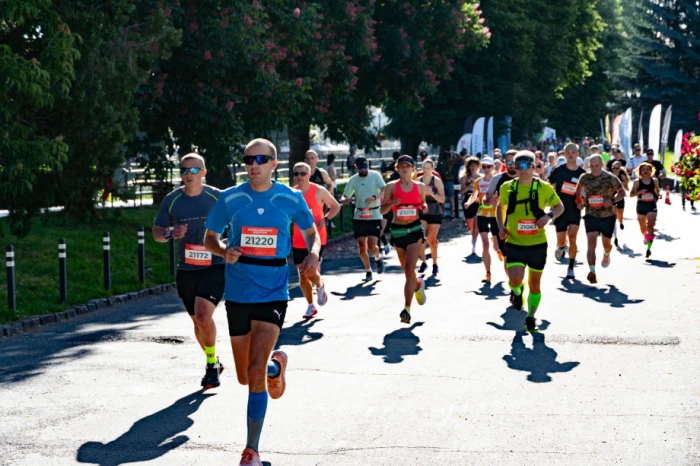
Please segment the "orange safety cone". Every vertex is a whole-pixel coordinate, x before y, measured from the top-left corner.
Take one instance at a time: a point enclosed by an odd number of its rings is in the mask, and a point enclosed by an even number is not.
[[[671,205],[670,192],[669,188],[667,185],[666,190],[665,204],[670,205]]]

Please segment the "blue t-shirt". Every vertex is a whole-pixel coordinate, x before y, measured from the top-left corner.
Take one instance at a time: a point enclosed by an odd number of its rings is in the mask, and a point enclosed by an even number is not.
[[[243,255],[261,259],[286,258],[291,250],[291,225],[293,221],[302,231],[314,226],[313,218],[300,191],[273,181],[273,187],[264,192],[255,192],[248,182],[224,190],[208,216],[205,225],[207,229],[220,234],[229,226],[228,247],[241,246]],[[243,303],[260,303],[289,300],[288,285],[288,265],[277,267],[237,263],[226,265],[226,273],[225,300]]]

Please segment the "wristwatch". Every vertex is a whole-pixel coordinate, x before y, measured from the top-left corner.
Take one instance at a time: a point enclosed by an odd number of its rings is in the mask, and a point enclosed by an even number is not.
[[[549,217],[553,219],[554,215],[554,212],[553,211],[549,211],[547,214]]]
[[[163,233],[163,237],[167,240],[170,240],[172,237],[172,230],[168,229]]]

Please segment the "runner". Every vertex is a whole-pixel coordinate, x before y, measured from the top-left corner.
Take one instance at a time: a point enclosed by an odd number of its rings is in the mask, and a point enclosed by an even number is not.
[[[640,144],[635,143],[633,147],[633,151],[634,155],[630,159],[626,166],[627,171],[633,181],[636,179],[636,170],[641,164],[647,160],[642,154],[642,150]]]
[[[321,246],[319,259],[320,261],[327,241],[327,230],[326,226],[340,211],[340,205],[326,189],[309,181],[309,175],[311,171],[309,165],[303,162],[299,162],[294,166],[292,174],[296,183],[294,188],[300,190],[312,215],[321,240]],[[293,260],[299,271],[300,288],[308,304],[307,310],[303,317],[309,319],[315,316],[318,312],[313,303],[313,297],[312,284],[316,286],[318,306],[324,306],[328,298],[323,281],[321,280],[320,269],[311,275],[302,273],[301,268],[305,258],[309,254],[306,244],[306,240],[298,226],[294,225],[292,244]],[[324,215],[324,207],[329,207],[328,213]]]
[[[193,322],[195,336],[206,357],[205,374],[201,381],[201,386],[206,389],[220,386],[219,375],[224,369],[216,355],[216,339],[217,329],[212,316],[224,292],[224,260],[219,257],[213,257],[205,248],[203,244],[206,216],[216,203],[221,191],[202,182],[207,172],[204,160],[199,154],[191,153],[181,158],[180,169],[183,185],[166,195],[160,205],[152,230],[153,239],[158,242],[168,242],[171,238],[178,241],[178,268],[176,278],[178,294]]]
[[[614,162],[611,168],[612,174],[618,177],[626,194],[629,189],[629,178],[627,174],[619,160],[613,160]],[[614,203],[616,217],[621,229],[624,230],[624,219],[625,199],[623,199]],[[616,247],[619,247],[617,232],[617,225],[614,231],[614,243]]]
[[[474,157],[470,157],[465,160],[465,169],[463,174],[460,178],[460,191],[464,199],[468,199],[472,196],[474,189],[474,183],[480,176],[479,172],[480,164],[480,160]],[[476,245],[478,234],[478,227],[476,223],[476,217],[478,210],[478,204],[473,204],[467,208],[466,201],[463,206],[466,228],[471,232],[472,238],[472,250],[471,255],[476,255]]]
[[[656,174],[655,169],[650,163],[644,162],[638,167],[638,180],[634,182],[630,195],[632,197],[637,197],[637,214],[641,232],[644,236],[644,243],[647,247],[646,258],[650,257],[652,244],[655,237],[654,232],[657,216],[657,202],[660,196],[659,180],[653,176]]]
[[[566,253],[568,240],[569,263],[566,278],[575,279],[574,270],[577,252],[577,235],[580,227],[581,213],[576,204],[576,188],[580,177],[586,173],[576,162],[579,155],[579,147],[573,143],[567,143],[564,148],[566,164],[553,169],[550,175],[549,181],[562,201],[565,208],[565,212],[554,221],[557,238],[557,247],[555,251],[555,258],[561,261]]]
[[[271,142],[264,139],[255,139],[246,146],[243,158],[249,181],[227,189],[222,194],[207,218],[205,245],[210,252],[227,260],[225,297],[231,343],[239,382],[248,386],[247,422],[248,430],[246,445],[240,461],[240,466],[262,466],[258,447],[269,398],[278,399],[284,394],[286,387],[285,371],[289,357],[282,351],[273,351],[283,324],[289,298],[287,256],[292,246],[291,223],[296,224],[304,234],[309,253],[301,264],[300,272],[310,277],[317,272],[321,243],[313,218],[300,192],[272,180],[272,173],[277,164],[277,150]],[[229,232],[227,243],[220,241],[220,235],[228,226]]]
[[[317,166],[319,160],[317,153],[313,150],[308,150],[305,154],[304,160],[310,167],[311,173],[310,178],[310,182],[325,187],[329,192],[333,192],[333,182],[327,171]]]
[[[378,172],[369,170],[367,160],[363,155],[355,158],[355,168],[358,172],[350,178],[346,185],[342,200],[348,206],[351,202],[351,196],[355,195],[355,208],[353,220],[354,237],[357,242],[361,259],[366,272],[365,281],[372,281],[372,271],[368,254],[368,249],[372,254],[377,265],[377,272],[381,274],[384,270],[384,264],[379,251],[378,242],[381,231],[381,221],[380,206],[386,184]]]
[[[528,313],[525,321],[527,332],[538,332],[535,315],[540,303],[542,294],[540,285],[542,274],[546,264],[547,250],[546,225],[564,212],[564,207],[552,186],[534,177],[535,157],[531,151],[520,151],[515,155],[514,162],[519,178],[505,183],[499,189],[499,203],[503,208],[497,209],[497,219],[500,237],[506,241],[508,254],[506,267],[509,280],[509,286],[513,293],[513,305],[518,310],[523,310],[525,268],[529,267],[528,282],[530,290],[528,297]],[[546,214],[543,210],[548,206],[552,209]]]
[[[438,235],[444,214],[443,204],[445,203],[445,196],[444,187],[441,180],[434,176],[434,163],[432,159],[428,157],[423,161],[423,167],[424,175],[417,180],[421,182],[426,186],[426,200],[428,211],[426,214],[420,214],[421,223],[427,234],[427,241],[430,249],[433,264],[432,269],[432,274],[435,275],[439,272],[438,263]],[[419,269],[419,273],[424,273],[427,268],[425,248],[423,247],[420,252],[420,257],[422,261],[421,265]]]
[[[490,157],[486,156],[481,159],[481,170],[485,174],[474,183],[475,189],[471,197],[465,205],[470,206],[478,203],[477,222],[478,228],[482,243],[483,250],[482,257],[484,265],[486,269],[486,275],[482,282],[491,283],[491,258],[489,250],[489,232],[491,232],[494,250],[502,262],[503,255],[498,245],[499,232],[495,211],[495,206],[484,203],[493,175],[493,161]]]
[[[386,236],[386,227],[392,223],[393,219],[393,212],[391,210],[382,216],[380,240],[383,246],[383,251],[385,256],[390,253],[389,243]],[[390,181],[397,180],[401,177],[396,170],[396,160],[400,157],[401,153],[396,151],[392,153],[393,162],[389,171],[385,174],[384,178]]]
[[[601,235],[604,251],[603,259],[601,264],[604,269],[610,265],[610,253],[613,246],[611,242],[614,230],[616,218],[614,203],[624,198],[625,192],[619,179],[603,170],[603,158],[597,153],[589,158],[590,172],[582,175],[576,189],[576,205],[581,210],[586,207],[586,214],[584,218],[588,245],[587,257],[590,271],[587,277],[588,281],[593,284],[597,283],[597,277],[595,272],[597,239]],[[585,188],[585,202],[583,197]]]
[[[390,182],[385,190],[381,210],[382,214],[394,210],[394,221],[391,226],[391,241],[396,250],[406,278],[404,289],[405,305],[400,314],[401,323],[410,323],[411,319],[410,310],[414,292],[419,305],[423,305],[427,300],[423,278],[417,278],[415,270],[421,248],[424,248],[424,234],[419,218],[419,212],[427,213],[428,209],[425,201],[426,191],[425,185],[412,179],[415,165],[413,158],[407,155],[401,155],[397,161],[397,170],[400,176],[399,180]]]

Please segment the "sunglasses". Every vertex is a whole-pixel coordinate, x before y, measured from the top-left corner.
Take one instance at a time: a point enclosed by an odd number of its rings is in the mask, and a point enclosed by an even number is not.
[[[505,162],[506,166],[514,166],[515,164],[515,162],[513,161],[507,161]]]
[[[266,155],[247,155],[243,157],[243,161],[245,165],[253,165],[254,161],[256,164],[261,165],[268,163],[268,161],[274,160],[275,158],[274,156]]]
[[[481,168],[484,169],[490,169],[494,166],[490,165],[482,165]]]
[[[188,167],[190,168],[184,167],[180,167],[180,171],[182,176],[184,176],[190,173],[194,175],[198,174],[202,168],[196,167]]]
[[[296,172],[296,171],[292,174],[296,177],[303,177],[307,175],[309,173],[307,172]]]
[[[533,165],[527,162],[522,162],[517,164],[516,169],[525,170],[526,170],[532,166],[534,166]]]

